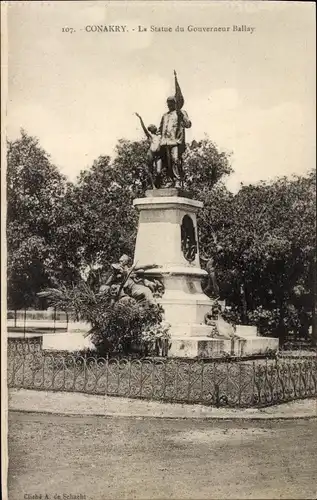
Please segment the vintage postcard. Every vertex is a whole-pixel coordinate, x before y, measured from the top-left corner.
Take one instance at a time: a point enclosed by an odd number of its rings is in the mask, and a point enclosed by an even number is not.
[[[314,2],[223,1],[100,1],[5,1],[1,3],[2,81],[2,167],[1,171],[2,309],[2,497],[12,500],[203,499],[317,498],[316,448],[317,440],[316,217],[316,49],[316,23]]]

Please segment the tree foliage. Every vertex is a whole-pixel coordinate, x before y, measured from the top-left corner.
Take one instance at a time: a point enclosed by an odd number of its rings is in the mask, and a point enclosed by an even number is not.
[[[65,180],[58,170],[50,161],[48,154],[41,148],[37,139],[29,136],[22,129],[20,138],[12,142],[8,142],[7,155],[7,235],[8,257],[8,297],[9,305],[17,308],[32,305],[36,302],[36,293],[44,286],[49,284],[58,273],[58,248],[56,244],[56,237],[59,215],[63,201],[65,189]]]
[[[59,310],[66,311],[73,319],[85,321],[90,324],[90,335],[99,355],[118,353],[128,354],[137,349],[146,355],[151,334],[155,331],[156,338],[164,329],[164,323],[161,328],[162,316],[162,308],[156,304],[151,304],[146,300],[137,301],[129,296],[120,297],[112,294],[109,289],[98,292],[94,291],[85,281],[81,281],[71,287],[63,285],[56,289],[49,288],[39,293],[41,297],[46,297],[51,305]]]
[[[216,186],[219,181],[223,181],[226,176],[233,172],[230,162],[231,153],[219,150],[215,143],[206,137],[200,142],[194,141],[188,146],[185,152],[184,157],[185,172],[186,172],[184,188],[190,192],[193,197],[200,199],[207,195]]]
[[[203,222],[201,230],[204,235],[201,240],[214,254],[217,262],[219,279],[222,284],[223,297],[232,305],[238,321],[257,325],[265,332],[277,335],[283,340],[287,332],[296,332],[305,336],[312,321],[313,300],[314,296],[313,288],[315,259],[315,207],[316,203],[315,188],[316,181],[314,171],[307,176],[278,179],[274,181],[255,185],[243,186],[235,196],[226,193],[220,198],[210,200],[206,204],[203,217],[208,213],[207,222]],[[208,221],[222,249],[218,250],[213,240],[206,230]]]
[[[109,156],[98,157],[89,171],[82,172],[76,184],[69,186],[66,195],[64,207],[64,222],[58,231],[68,237],[69,245],[67,252],[76,255],[76,259],[81,270],[92,269],[96,266],[105,267],[119,258],[122,253],[133,255],[137,223],[137,215],[132,203],[134,194],[124,173],[111,164]]]

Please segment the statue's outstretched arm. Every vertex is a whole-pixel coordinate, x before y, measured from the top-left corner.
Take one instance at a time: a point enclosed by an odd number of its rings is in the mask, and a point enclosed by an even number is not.
[[[147,138],[149,139],[151,138],[151,134],[150,133],[147,129],[145,125],[141,116],[137,113],[135,113],[138,118],[139,118],[141,125],[142,128]]]

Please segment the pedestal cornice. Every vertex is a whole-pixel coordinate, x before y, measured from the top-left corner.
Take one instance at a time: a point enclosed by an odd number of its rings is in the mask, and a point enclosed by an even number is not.
[[[171,196],[154,197],[138,198],[133,201],[133,205],[138,208],[158,209],[173,208],[182,208],[189,209],[187,208],[198,209],[196,210],[203,208],[203,202],[183,197]]]

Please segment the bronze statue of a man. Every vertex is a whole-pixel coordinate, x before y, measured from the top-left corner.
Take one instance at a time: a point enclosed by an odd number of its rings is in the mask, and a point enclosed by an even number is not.
[[[167,104],[168,110],[162,117],[159,129],[161,137],[161,156],[166,174],[169,180],[167,187],[182,187],[182,183],[184,177],[182,161],[182,156],[185,150],[185,129],[190,128],[192,124],[186,112],[180,108],[177,97],[172,96],[167,98]]]

